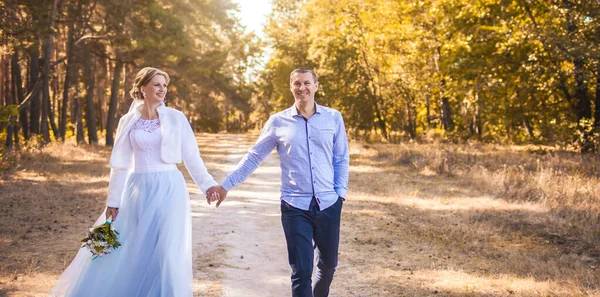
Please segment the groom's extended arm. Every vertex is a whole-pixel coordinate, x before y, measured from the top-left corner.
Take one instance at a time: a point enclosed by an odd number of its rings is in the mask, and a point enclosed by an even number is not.
[[[260,136],[255,144],[241,160],[238,164],[236,169],[224,179],[221,185],[224,191],[228,191],[235,186],[242,184],[248,177],[252,173],[257,169],[262,162],[269,154],[277,144],[277,140],[275,134],[275,117],[271,116],[265,125]],[[220,194],[221,197],[217,203],[217,207],[219,206],[225,197],[224,195]]]

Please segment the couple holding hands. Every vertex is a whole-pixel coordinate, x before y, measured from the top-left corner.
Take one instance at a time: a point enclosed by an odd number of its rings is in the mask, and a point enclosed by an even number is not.
[[[96,223],[104,222],[108,217],[112,217],[122,246],[109,255],[91,261],[88,253],[81,250],[56,283],[49,296],[80,296],[167,297],[192,296],[191,207],[184,177],[175,164],[183,162],[195,183],[206,196],[208,204],[215,202],[218,208],[231,189],[245,181],[275,147],[279,155],[281,171],[281,220],[286,242],[291,270],[292,297],[324,297],[329,295],[329,289],[337,264],[342,204],[346,196],[349,171],[348,143],[342,116],[337,110],[319,105],[315,101],[315,94],[318,89],[318,77],[312,69],[303,67],[293,70],[290,75],[290,88],[295,100],[294,106],[270,116],[258,139],[234,170],[219,185],[209,173],[200,156],[195,136],[184,113],[163,105],[169,80],[168,74],[156,68],[146,67],[138,72],[130,93],[133,100],[129,112],[120,119],[110,162],[111,169],[106,212],[102,214]],[[317,269],[314,285],[312,279],[315,250],[317,255]]]

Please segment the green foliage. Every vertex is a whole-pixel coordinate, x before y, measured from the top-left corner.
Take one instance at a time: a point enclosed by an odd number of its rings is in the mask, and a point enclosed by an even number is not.
[[[72,25],[76,30],[76,39],[93,36],[78,43],[74,51],[91,50],[107,67],[95,67],[96,78],[103,79],[117,57],[126,63],[131,73],[147,65],[162,68],[171,75],[168,99],[188,114],[199,130],[244,130],[253,122],[258,126],[265,122],[269,114],[290,106],[293,101],[289,88],[289,72],[300,66],[314,67],[320,75],[317,102],[340,110],[345,117],[348,128],[354,135],[390,141],[426,138],[434,132],[446,141],[477,140],[512,143],[555,143],[595,149],[594,139],[600,120],[593,117],[600,112],[600,94],[594,93],[600,82],[600,3],[596,1],[425,0],[421,1],[393,0],[275,0],[265,31],[268,39],[262,42],[253,33],[246,33],[232,13],[237,7],[232,0],[129,0],[59,1],[56,26],[50,29],[49,14],[53,0],[29,1],[0,3],[0,8],[9,12],[0,22],[1,37],[7,41],[5,51],[21,50],[23,62],[32,45],[39,46],[49,31],[56,32],[53,57],[65,57],[65,33]],[[50,72],[61,81],[66,66],[58,62]],[[258,61],[263,48],[269,46],[269,60],[263,65]],[[79,81],[72,84],[82,86],[82,75],[75,75]],[[260,66],[262,72],[251,73]]]
[[[130,81],[138,70],[148,65],[166,70],[171,76],[168,99],[182,109],[198,123],[204,123],[198,129],[218,131],[226,127],[228,119],[218,115],[231,114],[242,115],[243,121],[247,123],[250,112],[250,101],[253,90],[246,76],[250,69],[254,67],[261,52],[261,41],[252,33],[245,32],[232,12],[238,8],[231,0],[132,0],[128,1],[112,0],[101,0],[85,1],[67,0],[61,1],[49,0],[37,1],[28,0],[15,2],[0,3],[0,8],[7,11],[9,17],[0,20],[0,37],[10,42],[5,49],[11,54],[17,49],[26,54],[32,54],[27,50],[34,46],[38,48],[51,29],[55,33],[52,57],[67,57],[67,32],[72,31],[77,42],[74,48],[73,72],[81,72],[82,63],[94,63],[95,79],[110,82],[111,69],[117,58],[127,65],[130,73],[126,73]],[[51,77],[58,77],[58,82],[63,80],[67,66],[64,59],[51,68]],[[58,4],[56,26],[50,27],[50,12],[54,1]],[[71,85],[81,87],[84,83],[84,76],[79,73],[71,74],[76,80]],[[19,61],[26,71],[28,57],[24,55]],[[91,51],[94,55],[91,61],[88,55],[84,55],[82,51]],[[51,89],[52,93],[56,92],[62,95],[63,90]],[[207,105],[212,113],[204,112]],[[120,95],[128,91],[121,88]]]
[[[600,4],[596,1],[552,1],[551,5],[543,1],[519,1],[485,0],[468,2],[452,0],[407,1],[345,0],[341,1],[323,0],[302,1],[280,0],[274,2],[274,9],[266,32],[274,52],[256,84],[261,100],[254,103],[259,113],[267,113],[292,103],[287,86],[282,86],[291,69],[300,66],[313,66],[321,76],[318,102],[332,106],[342,111],[350,130],[366,135],[375,130],[389,140],[426,137],[428,131],[445,130],[444,136],[450,140],[475,139],[513,143],[529,142],[542,143],[570,142],[577,131],[586,132],[585,139],[591,137],[590,130],[582,129],[578,123],[583,119],[592,120],[593,99],[600,56],[597,45],[600,40]],[[453,125],[444,127],[444,120]]]
[[[192,1],[174,0],[168,1],[138,0],[131,2],[114,1],[109,7],[120,7],[121,14],[106,14],[107,31],[115,34],[116,46],[138,65],[143,66],[150,65],[164,69],[171,75],[170,97],[179,99],[195,122],[200,130],[217,131],[227,127],[227,119],[220,115],[241,113],[247,122],[250,111],[251,89],[244,76],[260,53],[259,40],[252,34],[244,32],[235,18],[229,13],[237,7],[230,1]]]
[[[582,119],[578,124],[576,129],[575,138],[573,142],[577,147],[580,151],[587,152],[593,151],[597,152],[600,151],[600,129],[594,127],[593,122],[589,119]]]
[[[4,128],[9,124],[15,124],[14,120],[18,114],[18,109],[17,105],[9,105],[5,106],[0,106],[0,140],[5,141],[8,134]],[[4,174],[7,170],[15,167],[17,163],[18,157],[18,152],[16,152],[11,148],[9,148],[3,145],[0,145],[0,175]]]
[[[11,104],[11,105],[4,106],[0,106],[0,126],[2,126],[9,123],[11,119],[11,117],[15,117],[18,116],[19,111],[18,110],[18,106],[16,105]]]

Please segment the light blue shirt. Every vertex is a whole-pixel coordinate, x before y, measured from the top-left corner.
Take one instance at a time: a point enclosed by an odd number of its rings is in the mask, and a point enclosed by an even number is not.
[[[222,185],[227,191],[243,182],[254,171],[275,147],[280,157],[281,177],[281,199],[299,209],[307,210],[314,195],[321,210],[328,208],[336,202],[339,197],[346,198],[349,170],[349,160],[348,143],[343,120],[340,112],[334,109],[321,106],[315,103],[316,111],[308,121],[299,113],[295,105],[270,117],[256,143],[242,159],[235,170],[225,178]]]

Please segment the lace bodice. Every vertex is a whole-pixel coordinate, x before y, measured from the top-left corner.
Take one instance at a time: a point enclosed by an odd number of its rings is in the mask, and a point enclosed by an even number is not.
[[[173,164],[166,164],[161,159],[161,150],[160,152],[162,136],[159,119],[151,120],[146,120],[139,118],[134,124],[129,134],[129,138],[134,152],[134,171],[162,171],[171,168]]]
[[[158,119],[150,120],[146,120],[141,118],[136,121],[136,122],[133,127],[132,130],[142,130],[146,132],[151,133],[155,131],[156,129],[160,128],[160,120]]]

